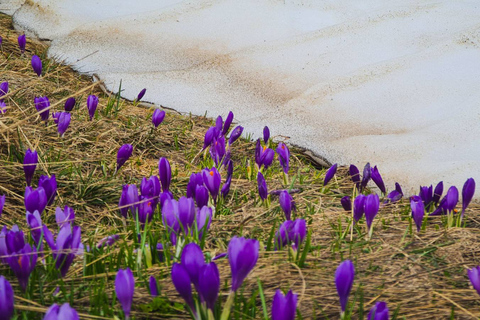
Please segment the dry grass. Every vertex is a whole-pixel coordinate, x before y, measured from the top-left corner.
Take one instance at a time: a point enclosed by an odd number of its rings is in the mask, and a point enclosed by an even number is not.
[[[0,81],[9,81],[11,90],[5,100],[9,108],[7,114],[0,116],[0,194],[7,193],[7,201],[0,223],[10,226],[16,223],[26,229],[23,193],[25,188],[22,162],[25,149],[32,148],[39,152],[40,160],[35,179],[41,174],[56,174],[58,185],[57,206],[69,205],[76,210],[76,223],[82,227],[82,238],[92,244],[109,234],[118,233],[127,238],[132,235],[123,228],[117,208],[122,183],[139,183],[142,177],[157,174],[157,162],[160,157],[167,157],[177,173],[172,182],[175,197],[184,194],[189,175],[201,169],[201,160],[192,161],[203,143],[203,134],[212,123],[211,119],[169,112],[163,124],[154,131],[149,119],[152,110],[121,100],[118,114],[104,112],[115,97],[103,92],[98,83],[93,83],[89,77],[79,75],[68,67],[46,60],[46,45],[28,39],[26,57],[21,57],[16,41],[18,35],[11,29],[11,18],[0,14],[0,34],[3,38]],[[359,318],[360,289],[363,293],[365,313],[377,301],[387,301],[391,312],[399,308],[398,318],[413,319],[449,319],[453,306],[456,319],[480,318],[479,297],[469,284],[465,270],[479,264],[480,210],[479,205],[473,205],[466,211],[467,223],[465,228],[444,228],[440,218],[431,218],[425,232],[409,234],[408,201],[383,207],[377,217],[373,239],[367,242],[358,232],[341,239],[338,229],[346,230],[348,216],[339,205],[341,196],[352,194],[352,186],[344,168],[338,171],[337,180],[330,188],[321,188],[325,170],[316,168],[299,150],[292,150],[292,176],[297,175],[293,188],[300,190],[293,195],[298,207],[297,215],[305,218],[312,232],[311,249],[303,269],[289,262],[287,251],[275,252],[262,250],[258,265],[246,283],[245,294],[257,289],[256,279],[261,278],[269,304],[276,288],[292,289],[300,295],[300,310],[303,318],[338,318],[338,300],[332,276],[340,261],[349,257],[357,267],[353,293],[358,292],[354,318]],[[242,139],[234,147],[232,152],[235,169],[231,195],[227,200],[220,215],[214,220],[204,249],[213,255],[224,252],[230,238],[235,235],[254,237],[266,243],[274,223],[278,224],[281,214],[276,197],[268,209],[256,201],[256,181],[247,178],[246,161],[253,161],[254,143]],[[55,124],[50,120],[46,126],[40,119],[33,104],[34,96],[48,96],[52,105],[51,111],[61,111],[66,97],[74,96],[79,101],[72,114],[72,122],[63,139],[58,137]],[[168,266],[156,264],[146,272],[161,276],[162,292],[173,301],[180,301],[170,281]],[[113,176],[117,149],[126,142],[134,146],[134,155],[117,175]],[[101,97],[96,119],[89,121],[85,101],[88,94],[95,94]],[[64,281],[74,283],[89,278],[82,275],[83,265],[78,258]],[[42,311],[48,308],[17,294],[18,310]],[[30,68],[31,54],[38,54],[44,62],[44,75],[39,79]],[[173,309],[174,314],[134,312],[138,318],[186,317],[184,311]],[[268,175],[269,190],[284,188],[279,170],[273,169]],[[144,304],[151,300],[146,287],[138,285],[135,296],[136,302]],[[77,298],[75,307],[87,314],[89,295]],[[48,225],[54,226],[54,208],[48,208],[42,220]],[[220,260],[221,279],[229,279],[229,269],[227,260]],[[113,282],[110,274],[107,294],[113,291]],[[154,230],[164,232],[159,224]]]

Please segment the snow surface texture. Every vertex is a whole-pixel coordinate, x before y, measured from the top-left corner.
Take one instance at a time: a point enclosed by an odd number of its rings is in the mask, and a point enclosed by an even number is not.
[[[279,139],[291,137],[286,141],[306,148],[334,163],[363,165],[368,161],[377,166],[390,188],[396,180],[410,193],[417,192],[418,186],[434,184],[441,180],[460,189],[467,178],[473,177],[480,182],[480,5],[477,1],[359,0],[312,0],[308,1],[276,0],[204,0],[190,1],[168,0],[101,0],[29,0],[25,2],[0,0],[0,9],[13,15],[16,28],[53,41],[48,55],[62,59],[82,72],[98,74],[112,91],[116,91],[121,78],[125,98],[133,99],[142,88],[148,88],[144,100],[200,115],[224,116],[232,109],[237,121],[258,138],[266,124]]]

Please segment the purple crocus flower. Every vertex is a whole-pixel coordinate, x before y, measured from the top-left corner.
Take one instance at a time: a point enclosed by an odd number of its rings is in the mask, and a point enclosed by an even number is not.
[[[131,271],[129,267],[125,269],[120,269],[117,273],[115,280],[115,290],[118,300],[119,300],[125,315],[125,319],[129,319],[130,315],[131,308],[135,287],[135,280]]]
[[[59,116],[58,117],[58,132],[62,138],[64,134],[68,128],[70,124],[71,120],[71,114],[67,112],[60,112]]]
[[[145,198],[149,198],[152,199],[153,204],[151,204],[155,207],[158,202],[158,198],[161,192],[161,189],[160,182],[157,176],[151,176],[148,180],[145,176],[142,180],[140,186],[141,195],[145,197]]]
[[[278,155],[279,161],[284,173],[287,174],[288,174],[289,168],[289,164],[290,152],[288,147],[283,143],[279,143],[278,147],[277,147],[276,151]]]
[[[136,185],[132,184],[133,185],[123,185],[122,189],[122,193],[119,202],[120,212],[126,219],[128,212],[129,208],[133,217],[134,216],[136,215],[137,208],[139,200],[138,190]]]
[[[272,305],[272,320],[294,320],[296,315],[297,301],[297,294],[294,294],[291,289],[285,296],[281,291],[282,290],[277,290],[273,298]]]
[[[25,247],[25,239],[23,231],[19,229],[17,225],[13,225],[11,230],[9,230],[4,227],[4,230],[2,230],[5,236],[5,247],[2,252],[6,255],[10,255],[21,250]]]
[[[162,207],[162,218],[164,226],[168,228],[169,232],[171,233],[171,237],[174,237],[181,229],[180,225],[178,209],[178,202],[173,199],[166,199]]]
[[[6,80],[5,82],[0,83],[0,101],[3,101],[3,96],[7,94],[9,89],[9,84]]]
[[[209,194],[208,190],[205,186],[201,185],[197,185],[196,187],[195,194],[195,200],[198,208],[202,208],[202,207],[207,205],[208,203],[209,198]]]
[[[204,139],[204,144],[202,150],[204,150],[211,145],[212,141],[217,137],[218,133],[218,131],[216,127],[211,127],[206,131]]]
[[[60,272],[62,277],[65,276],[76,255],[81,253],[83,250],[83,246],[81,243],[81,230],[79,226],[70,227],[70,224],[64,224],[60,229],[55,242],[52,234],[48,228],[44,225],[43,230],[44,236],[47,243],[53,252],[53,257],[56,261],[55,266]]]
[[[188,233],[192,226],[194,222],[196,213],[194,200],[192,198],[182,197],[178,200],[178,215],[180,222],[181,225],[185,233]]]
[[[199,233],[200,240],[203,236],[203,231],[205,231],[209,230],[212,219],[213,213],[211,208],[207,206],[205,206],[198,210],[196,217],[197,229]]]
[[[356,184],[357,188],[359,188],[360,182],[361,182],[359,170],[355,165],[351,164],[349,168],[349,173],[353,182]]]
[[[268,196],[268,191],[266,182],[264,177],[262,173],[260,172],[258,172],[257,177],[258,190],[260,198],[264,201]]]
[[[37,247],[40,243],[41,238],[42,240],[43,229],[42,225],[43,226],[39,211],[35,211],[33,214],[29,212],[26,213],[26,215],[27,223],[31,230],[31,234],[35,244]],[[42,246],[43,248],[43,243],[40,250],[43,251]]]
[[[155,277],[154,276],[150,276],[149,281],[149,286],[150,292],[152,296],[153,297],[157,297],[159,294],[159,290],[157,281]]]
[[[192,311],[195,312],[195,305],[193,300],[191,284],[189,274],[186,269],[183,265],[178,263],[174,263],[172,267],[171,275],[172,281],[177,291],[180,295],[185,301]]]
[[[43,121],[47,122],[49,117],[49,111],[50,103],[48,97],[44,96],[46,97],[35,97],[34,101],[35,107],[40,114],[42,121]]]
[[[275,242],[274,244],[275,250],[283,248],[291,242],[291,237],[290,239],[292,226],[294,221],[288,220],[281,224],[278,230],[275,235]]]
[[[14,293],[12,288],[10,284],[4,276],[0,276],[0,316],[2,320],[9,320],[13,316],[14,310]]]
[[[203,180],[205,185],[209,191],[211,196],[214,201],[214,203],[216,203],[216,199],[218,195],[220,187],[221,182],[221,178],[220,174],[216,168],[212,167],[213,168],[209,169],[208,168],[203,170]]]
[[[87,108],[89,113],[90,121],[92,121],[94,117],[98,104],[99,100],[97,96],[93,95],[89,95],[87,99]]]
[[[341,311],[342,315],[344,313],[346,308],[350,292],[353,285],[355,274],[355,269],[353,263],[349,260],[345,260],[340,264],[336,270],[335,275],[335,282],[338,294],[340,299]]]
[[[337,165],[336,163],[333,165],[327,170],[324,181],[324,186],[333,178],[336,173],[337,169]]]
[[[401,187],[396,181],[395,186],[395,190],[391,191],[387,196],[387,201],[384,202],[386,202],[390,201],[392,203],[399,201],[403,196],[403,192]]]
[[[216,120],[215,126],[217,130],[218,134],[220,134],[222,132],[223,120],[221,116],[218,116]]]
[[[364,189],[367,185],[371,178],[371,168],[370,163],[367,163],[364,168],[363,173],[362,181],[361,182],[361,189]]]
[[[55,215],[55,219],[57,224],[60,228],[64,226],[65,224],[69,223],[73,223],[75,219],[75,213],[73,209],[67,206],[65,206],[63,211],[60,207],[56,207]]]
[[[240,288],[245,278],[255,266],[257,262],[259,253],[259,243],[257,240],[253,239],[240,238],[235,236],[230,241],[228,248],[228,257],[232,275],[232,291],[235,292]]]
[[[18,40],[18,44],[21,52],[23,54],[25,52],[26,42],[26,35],[24,34],[22,35],[20,35],[17,40]]]
[[[433,197],[433,187],[431,184],[429,187],[425,186],[421,186],[420,188],[419,195],[422,200],[425,208],[428,212],[431,205]]]
[[[40,212],[41,213],[43,212],[47,204],[48,199],[44,188],[39,186],[36,190],[31,187],[26,187],[24,197],[24,202],[26,210],[26,211],[33,212],[36,210]]]
[[[141,100],[144,96],[146,92],[146,88],[145,88],[141,90],[137,96],[136,100],[137,102]]]
[[[160,182],[161,182],[163,192],[168,191],[169,191],[170,181],[171,183],[171,167],[169,161],[165,158],[161,157],[163,158],[160,158],[158,167],[159,171]]]
[[[223,136],[216,139],[212,140],[212,145],[210,149],[210,153],[211,157],[214,161],[215,165],[218,166],[222,163],[222,160],[226,153],[225,143],[225,139]]]
[[[74,97],[70,97],[65,101],[64,110],[68,112],[72,111],[75,105],[76,101]]]
[[[223,129],[221,134],[224,136],[226,136],[229,130],[234,117],[234,115],[232,111],[231,110],[227,116],[227,117],[223,126]]]
[[[474,195],[475,191],[475,181],[473,178],[469,178],[464,184],[462,190],[462,211],[461,215],[462,219],[466,208],[467,208],[471,201]]]
[[[120,236],[115,234],[116,235],[112,235],[102,238],[97,244],[97,248],[99,248],[111,246],[117,241],[119,240]]]
[[[296,219],[293,223],[291,228],[290,231],[289,237],[295,246],[294,249],[297,250],[303,242],[306,236],[307,232],[306,221],[303,219]]]
[[[1,217],[3,210],[6,198],[6,195],[2,195],[1,197],[0,195],[0,217]]]
[[[260,140],[257,140],[255,156],[256,156],[256,163],[259,169],[263,166],[265,170],[272,164],[275,153],[272,149],[268,148],[265,145],[262,149],[261,143],[260,145]]]
[[[434,192],[432,200],[435,204],[439,204],[438,203],[443,193],[443,187],[444,189],[443,182],[444,181],[440,181],[436,186],[434,190]]]
[[[38,185],[44,189],[47,200],[47,206],[50,206],[53,202],[55,198],[57,190],[57,186],[56,177],[54,174],[49,178],[48,176],[42,175],[40,176],[39,180]]]
[[[365,213],[365,206],[364,208],[365,201],[367,196],[360,194],[355,199],[353,205],[354,213],[353,211],[354,219],[357,222],[362,218],[364,213]]]
[[[344,210],[348,212],[349,211],[351,211],[352,207],[351,198],[349,196],[345,196],[341,198],[341,204]]]
[[[58,125],[59,121],[59,119],[61,112],[53,112],[52,115],[52,117],[54,121],[54,123]]]
[[[77,311],[70,306],[69,303],[66,303],[61,306],[54,304],[48,309],[43,320],[78,320],[79,318]]]
[[[4,102],[0,100],[0,114],[5,114],[7,110],[7,106],[6,106],[5,102]]]
[[[386,188],[382,178],[376,166],[375,165],[371,172],[371,178],[383,194],[387,193],[386,192]]]
[[[242,135],[244,129],[242,126],[238,126],[234,128],[230,134],[229,141],[228,139],[228,144],[231,145]]]
[[[117,165],[116,170],[118,171],[125,163],[131,156],[133,152],[133,146],[129,144],[123,144],[119,149],[117,153]]]
[[[233,174],[233,164],[232,160],[228,160],[227,165],[226,163],[227,171],[227,176],[226,180],[221,189],[221,194],[224,199],[226,198],[229,192]]]
[[[189,275],[189,279],[194,285],[198,292],[199,286],[199,274],[202,267],[206,264],[204,256],[202,251],[200,247],[195,243],[188,243],[184,248],[182,252],[181,259],[181,263],[185,268]]]
[[[23,291],[25,291],[27,287],[29,278],[31,273],[35,267],[37,260],[37,252],[35,247],[31,247],[27,242],[22,249],[16,252],[12,252],[6,260],[12,270],[15,274]]]
[[[286,220],[291,220],[291,214],[293,206],[292,201],[293,203],[293,199],[292,197],[288,192],[287,190],[283,190],[280,194],[279,196],[279,200],[280,206],[284,212],[285,214]]]
[[[378,195],[374,194],[371,194],[365,197],[364,210],[367,226],[370,231],[371,229],[372,223],[379,210],[379,199]]]
[[[156,128],[162,123],[164,119],[166,114],[165,111],[159,109],[155,109],[152,116],[152,122],[155,128]]]
[[[269,126],[265,126],[263,130],[263,139],[265,144],[267,144],[269,140],[270,136],[270,131],[268,127]]]
[[[459,196],[459,194],[458,190],[455,186],[451,186],[447,192],[446,197],[446,208],[449,212],[453,212],[458,202]]]
[[[31,64],[33,69],[36,74],[40,77],[42,73],[42,62],[40,58],[36,55],[33,55],[31,60]]]
[[[417,232],[419,232],[422,225],[423,219],[425,212],[424,202],[422,201],[421,197],[417,196],[412,196],[410,199],[410,204],[412,212],[412,216],[415,223],[417,227]]]
[[[142,228],[144,228],[144,226],[147,222],[151,222],[153,215],[154,210],[153,201],[149,198],[145,198],[147,197],[140,196],[139,199],[139,203],[137,207],[137,213],[136,218],[141,224]]]
[[[187,197],[195,197],[196,193],[196,187],[199,186],[203,186],[203,172],[198,172],[200,173],[192,173],[190,176],[189,183],[188,181],[186,193]]]
[[[202,301],[206,303],[207,307],[213,311],[218,295],[220,287],[220,280],[218,268],[214,262],[210,262],[210,263],[203,265],[200,270],[198,277],[199,284],[198,287],[198,292]]]
[[[369,313],[367,317],[368,320],[389,320],[389,311],[386,302],[384,302],[378,301],[372,308]]]
[[[478,266],[468,270],[468,276],[471,283],[473,287],[477,292],[480,296],[480,266]]]

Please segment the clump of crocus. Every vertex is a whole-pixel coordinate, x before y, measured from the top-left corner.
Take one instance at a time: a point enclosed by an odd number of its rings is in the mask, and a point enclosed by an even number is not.
[[[26,211],[30,212],[39,211],[41,214],[47,206],[48,199],[44,187],[39,187],[36,189],[27,186],[25,190],[24,197],[24,202]]]
[[[40,77],[42,73],[42,63],[41,59],[37,55],[33,55],[31,60],[31,64],[33,69],[36,74]]]
[[[64,106],[64,110],[67,112],[71,112],[73,109],[75,105],[76,101],[74,97],[69,97],[65,102]]]
[[[141,90],[137,96],[136,100],[137,102],[141,100],[144,96],[146,92],[146,88],[145,88]]]
[[[155,128],[156,128],[162,123],[164,119],[166,114],[165,111],[159,109],[155,109],[152,116],[152,122]]]
[[[442,215],[446,214],[453,213],[458,202],[459,195],[458,190],[455,186],[451,186],[447,192],[447,193],[442,199],[437,209],[430,214],[431,216]]]
[[[0,218],[3,212],[3,210],[6,198],[6,195],[2,195],[1,197],[0,195]]]
[[[135,281],[132,272],[129,267],[125,269],[120,269],[117,273],[115,280],[115,292],[124,312],[125,318],[129,320],[131,308],[135,287]]]
[[[83,246],[81,243],[81,230],[79,226],[75,226],[72,228],[70,223],[65,223],[60,229],[55,242],[52,233],[44,224],[43,231],[46,242],[53,252],[53,257],[55,260],[55,266],[60,272],[62,277],[65,276],[75,257],[75,256],[83,252]]]
[[[324,186],[335,176],[337,169],[337,165],[336,163],[333,165],[327,170],[324,181]]]
[[[208,190],[215,204],[220,190],[221,179],[221,175],[215,167],[213,167],[210,169],[207,168],[203,170],[203,180],[204,184]]]
[[[296,315],[297,301],[297,294],[294,294],[290,289],[285,296],[281,291],[282,290],[277,290],[273,298],[272,305],[272,320],[294,320]]]
[[[60,306],[57,304],[53,304],[47,311],[45,315],[44,320],[78,320],[79,318],[77,311],[70,306],[69,303],[66,303]]]
[[[44,96],[46,97],[35,97],[34,101],[35,107],[40,114],[42,121],[43,121],[47,122],[49,117],[49,111],[50,103],[48,97]]]
[[[341,311],[341,316],[342,320],[346,309],[350,292],[353,285],[355,274],[355,269],[353,263],[349,260],[345,260],[340,264],[336,270],[335,275],[335,282],[338,294],[340,299]]]
[[[260,198],[264,201],[267,199],[268,195],[268,191],[266,182],[264,177],[262,173],[260,172],[258,172],[257,177],[258,190]]]
[[[289,149],[286,144],[280,142],[276,150],[276,153],[277,151],[279,161],[285,175],[288,175],[289,169],[289,163],[290,153]]]
[[[22,54],[25,52],[26,42],[26,35],[24,34],[22,35],[20,35],[17,40],[18,42],[19,47]]]
[[[463,216],[466,209],[470,203],[474,195],[475,191],[475,181],[473,178],[469,178],[464,184],[462,190],[462,208],[461,219],[463,219]]]
[[[412,216],[415,223],[417,227],[417,232],[419,232],[422,225],[423,219],[425,212],[424,202],[422,201],[421,197],[417,196],[412,196],[410,199],[410,204],[412,212]]]
[[[0,278],[0,310],[1,318],[5,320],[9,320],[13,316],[14,310],[14,293],[12,288],[10,284],[3,275]]]
[[[378,195],[374,194],[369,194],[371,195],[366,196],[364,204],[364,212],[366,220],[368,232],[368,238],[371,238],[373,231],[372,223],[379,210],[379,199]]]
[[[163,158],[160,158],[158,167],[160,180],[163,192],[169,191],[169,188],[171,180],[171,167],[169,161],[165,158],[161,157]]]
[[[50,206],[53,202],[55,198],[57,190],[57,186],[56,177],[54,174],[49,178],[48,176],[42,175],[40,176],[38,184],[40,188],[41,187],[45,190],[45,194],[47,199],[47,206]]]
[[[133,152],[133,146],[129,144],[123,144],[119,149],[117,153],[117,163],[116,172],[122,167],[131,156]]]
[[[99,100],[97,96],[93,95],[89,95],[87,99],[87,107],[89,114],[90,121],[93,120],[94,115],[98,105]]]
[[[58,131],[59,135],[63,137],[64,134],[68,128],[70,124],[71,120],[71,114],[67,112],[60,112],[58,116]]]
[[[280,206],[285,214],[286,220],[291,220],[291,215],[292,209],[296,208],[295,207],[292,196],[291,196],[287,190],[282,190],[279,196],[279,200]]]
[[[31,184],[31,181],[33,177],[38,161],[38,155],[36,151],[34,150],[27,149],[27,150],[24,157],[23,166],[26,181],[28,186],[32,185]]]
[[[372,308],[369,313],[367,317],[368,320],[389,320],[389,311],[386,302],[378,301]]]
[[[377,166],[373,166],[375,167],[371,170],[371,178],[383,194],[387,193],[386,192],[386,188],[382,178],[377,168]]]
[[[5,114],[7,110],[7,106],[6,106],[5,102],[4,102],[0,100],[0,114]]]
[[[480,296],[480,266],[478,266],[468,270],[468,276],[471,283],[473,287],[477,292]]]

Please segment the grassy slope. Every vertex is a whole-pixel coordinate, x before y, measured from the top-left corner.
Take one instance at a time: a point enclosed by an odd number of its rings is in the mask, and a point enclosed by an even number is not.
[[[26,56],[21,58],[16,41],[17,35],[11,28],[11,18],[0,14],[0,34],[3,38],[3,51],[0,57],[0,81],[10,81],[10,93],[5,101],[9,107],[7,114],[0,116],[0,194],[7,194],[7,202],[0,223],[10,226],[16,223],[26,231],[23,197],[25,185],[22,164],[25,148],[35,148],[41,158],[34,180],[35,187],[40,174],[56,174],[59,193],[54,205],[48,208],[42,219],[52,230],[56,228],[54,216],[55,207],[67,205],[76,209],[76,225],[82,226],[82,241],[91,246],[106,235],[119,234],[122,239],[110,249],[85,254],[85,259],[77,258],[65,279],[59,279],[52,270],[50,253],[46,252],[46,266],[38,263],[27,295],[19,290],[17,281],[6,265],[0,265],[0,273],[6,275],[15,287],[17,310],[25,310],[23,318],[36,318],[53,302],[70,302],[79,312],[109,318],[120,314],[118,303],[113,299],[114,277],[117,269],[135,265],[131,257],[135,245],[131,220],[125,228],[117,209],[122,184],[139,183],[142,177],[158,173],[157,165],[159,157],[168,157],[174,170],[173,191],[176,198],[184,195],[189,175],[208,165],[208,159],[194,158],[201,148],[205,131],[212,123],[212,119],[168,113],[164,123],[154,131],[150,121],[151,111],[105,93],[87,77],[78,75],[69,68],[46,59],[46,46],[28,40]],[[257,290],[257,277],[262,281],[269,306],[275,289],[292,289],[299,294],[300,312],[303,318],[338,318],[338,301],[333,280],[334,271],[343,258],[353,260],[357,271],[353,292],[357,296],[353,306],[354,318],[361,316],[363,307],[367,311],[377,301],[387,301],[391,311],[399,307],[398,318],[415,319],[433,319],[448,318],[453,307],[456,318],[480,318],[479,298],[469,284],[465,268],[478,265],[479,221],[479,206],[468,209],[466,227],[445,229],[440,218],[430,219],[425,231],[411,234],[408,201],[382,208],[376,219],[373,239],[369,242],[364,239],[364,221],[354,233],[352,242],[346,229],[349,216],[340,206],[340,197],[352,194],[352,184],[344,169],[340,169],[334,182],[322,189],[325,170],[315,168],[298,150],[292,149],[290,176],[294,188],[300,191],[293,195],[298,207],[296,216],[305,218],[312,233],[310,251],[302,268],[290,262],[287,249],[279,252],[262,250],[258,264],[244,286],[245,298]],[[254,143],[247,140],[235,142],[232,154],[235,167],[231,192],[225,203],[217,208],[217,216],[207,237],[204,251],[212,255],[224,252],[230,238],[235,235],[258,238],[266,246],[272,228],[283,221],[277,197],[272,196],[272,203],[268,209],[258,201],[255,178],[249,179],[248,164],[254,162]],[[138,318],[186,317],[169,277],[169,265],[154,260],[153,265],[135,272],[137,284],[133,314]],[[55,124],[50,120],[47,126],[39,119],[33,104],[34,96],[48,96],[54,111],[61,111],[65,98],[75,96],[78,102],[72,114],[72,123],[63,138],[58,137]],[[117,150],[124,142],[134,145],[133,156],[117,175],[113,175]],[[285,188],[277,161],[266,174],[269,190]],[[153,274],[161,282],[162,297],[153,302],[146,287],[147,276]],[[261,318],[260,299],[255,303],[233,313],[236,318]],[[89,122],[85,100],[90,93],[101,97],[95,121]],[[157,214],[151,227],[149,243],[164,237],[164,229]],[[228,292],[229,274],[228,260],[218,260],[222,283],[227,283],[222,290],[224,299]],[[30,59],[33,54],[40,55],[44,65],[44,75],[39,79],[31,70]],[[62,289],[57,296],[51,295],[58,286]]]

